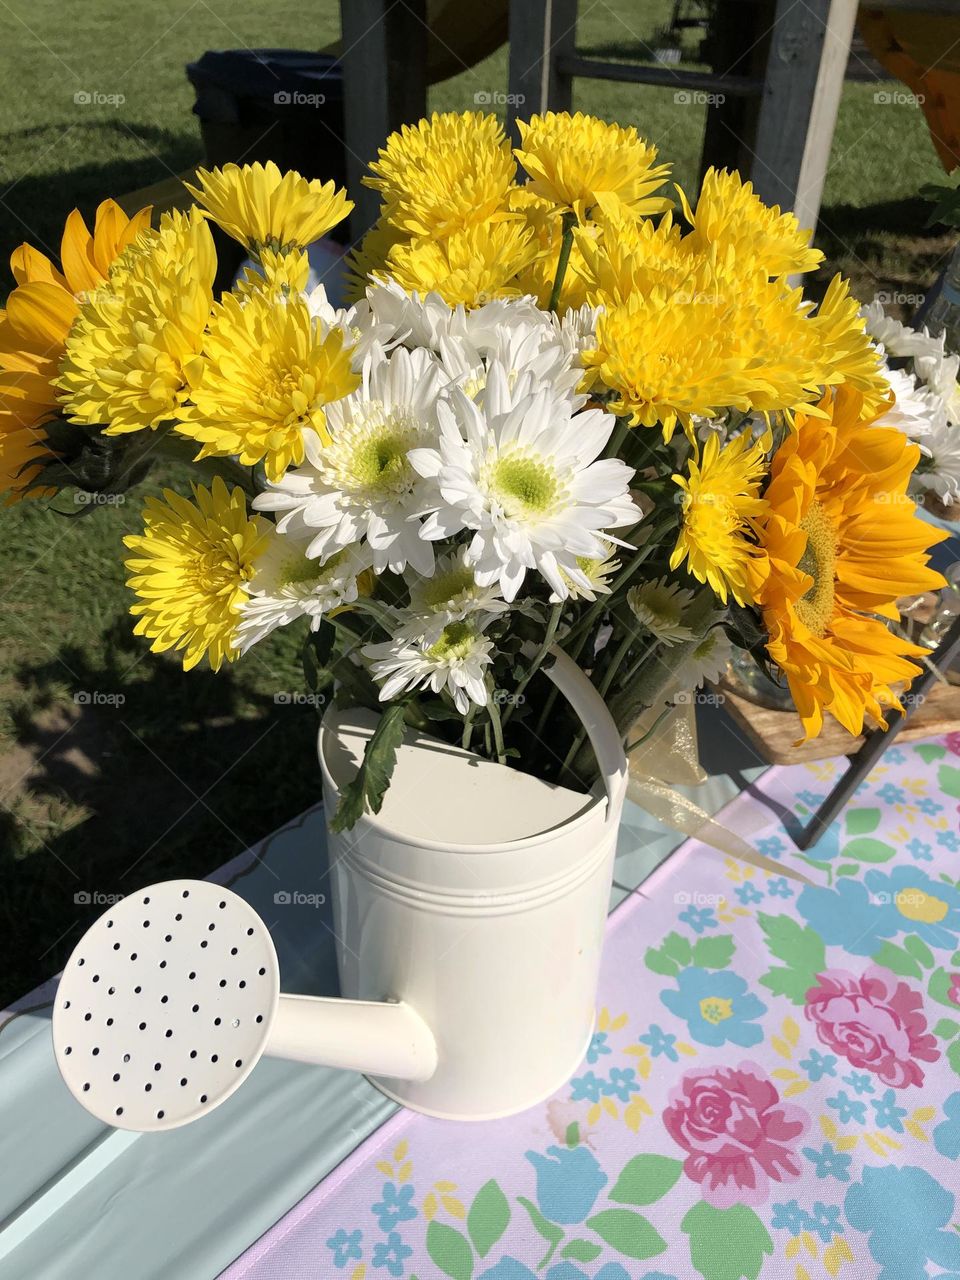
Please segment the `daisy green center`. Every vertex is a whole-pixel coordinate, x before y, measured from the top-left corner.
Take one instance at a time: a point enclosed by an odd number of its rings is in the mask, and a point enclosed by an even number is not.
[[[329,481],[337,487],[372,502],[399,498],[410,489],[416,477],[406,455],[420,442],[421,428],[418,422],[401,411],[389,410],[377,401],[363,405],[365,415],[337,432],[333,444],[327,449],[325,460],[329,469]]]
[[[536,458],[515,454],[499,459],[493,466],[490,478],[492,491],[500,500],[508,515],[546,515],[554,506],[560,493],[560,485],[555,470],[546,463]]]
[[[332,556],[322,565],[316,560],[311,560],[304,556],[292,559],[283,564],[279,574],[278,587],[283,588],[300,586],[321,581],[343,560],[345,553],[341,551]]]
[[[450,624],[444,629],[439,638],[427,651],[427,656],[438,662],[450,662],[463,659],[469,656],[473,649],[476,636],[475,630],[469,623],[461,621]]]
[[[798,565],[799,569],[813,578],[813,584],[796,604],[798,617],[816,636],[823,637],[833,615],[837,544],[837,532],[822,505],[814,500],[801,522],[801,527],[807,534],[807,545]]]
[[[464,566],[458,566],[426,580],[421,584],[418,593],[423,607],[432,610],[438,610],[474,587],[474,577],[472,571]]]

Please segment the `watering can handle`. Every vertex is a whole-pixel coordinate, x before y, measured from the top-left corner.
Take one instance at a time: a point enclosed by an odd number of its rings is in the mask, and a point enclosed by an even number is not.
[[[618,824],[628,778],[627,760],[624,752],[621,738],[611,714],[599,692],[579,666],[559,648],[553,647],[550,651],[551,662],[543,667],[544,672],[569,702],[584,725],[595,754],[608,799],[607,822],[612,825]]]

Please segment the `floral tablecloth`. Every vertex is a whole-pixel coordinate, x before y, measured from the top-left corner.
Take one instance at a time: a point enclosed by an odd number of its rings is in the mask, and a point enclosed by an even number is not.
[[[566,1087],[541,1107],[500,1122],[469,1127],[399,1112],[225,1273],[227,1280],[294,1280],[333,1276],[351,1280],[664,1280],[846,1277],[850,1280],[960,1279],[960,745],[953,737],[890,750],[815,851],[800,856],[789,835],[823,798],[845,761],[771,770],[725,812],[726,824],[750,833],[761,852],[807,873],[814,885],[763,873],[691,841],[610,919],[596,1032],[585,1061]]]

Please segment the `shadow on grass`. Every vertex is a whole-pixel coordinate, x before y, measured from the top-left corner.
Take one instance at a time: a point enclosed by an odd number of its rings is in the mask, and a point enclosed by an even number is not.
[[[142,123],[96,120],[85,123],[66,123],[21,130],[4,136],[8,156],[26,143],[49,171],[26,174],[5,188],[0,203],[0,245],[12,248],[26,240],[44,250],[58,253],[65,217],[76,206],[89,222],[102,199],[121,196],[179,173],[201,159],[202,149],[198,132],[176,132]],[[109,160],[77,162],[77,153],[117,157]],[[119,154],[137,150],[140,154]],[[3,290],[11,283],[5,279]]]
[[[202,877],[319,800],[320,783],[315,754],[316,714],[311,708],[275,701],[274,695],[241,688],[234,670],[183,672],[176,661],[144,655],[123,618],[108,635],[104,662],[92,666],[82,652],[65,647],[48,664],[23,666],[16,674],[33,710],[16,724],[24,776],[7,778],[0,813],[0,919],[7,962],[0,977],[0,1008],[59,970],[84,929],[105,909],[104,895],[126,894],[157,880],[180,876]],[[64,692],[64,670],[70,670],[72,690]]]

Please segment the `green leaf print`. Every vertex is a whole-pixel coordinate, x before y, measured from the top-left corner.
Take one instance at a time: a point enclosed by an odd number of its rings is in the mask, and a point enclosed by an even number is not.
[[[951,973],[941,967],[931,973],[927,989],[931,998],[955,1011],[958,1005],[949,997],[953,985]]]
[[[682,1161],[654,1154],[642,1154],[632,1158],[624,1167],[609,1195],[610,1199],[618,1203],[639,1206],[651,1205],[666,1194],[677,1182],[682,1172]]]
[[[511,1214],[507,1199],[495,1179],[491,1179],[480,1188],[471,1204],[467,1218],[468,1233],[475,1249],[481,1257],[485,1257],[494,1244],[501,1238],[509,1223]]]
[[[692,949],[692,960],[693,964],[702,968],[713,969],[725,968],[730,964],[735,952],[735,945],[733,937],[729,935],[704,937],[697,940]]]
[[[470,1280],[473,1272],[473,1255],[470,1245],[461,1232],[434,1219],[428,1226],[426,1238],[427,1250],[431,1259],[442,1272],[453,1280]]]
[[[932,968],[935,963],[934,955],[928,946],[918,936],[912,935],[904,939],[903,945],[907,952],[921,965],[926,968]]]
[[[674,931],[666,936],[658,948],[651,948],[646,951],[645,963],[652,971],[662,976],[675,977],[681,968],[690,964],[692,959],[692,948],[689,940]]]
[[[950,765],[941,765],[938,771],[938,779],[939,789],[945,794],[955,798],[960,798],[960,769]]]
[[[869,834],[875,830],[881,821],[881,810],[875,807],[871,808],[858,808],[848,810],[846,817],[846,831],[851,836],[860,836]]]
[[[804,1004],[806,992],[816,984],[818,974],[826,968],[825,947],[819,936],[811,928],[803,926],[787,915],[773,916],[761,912],[757,917],[766,938],[767,945],[774,956],[787,962],[787,967],[773,967],[759,979],[774,995],[783,995],[799,1006]]]
[[[757,1214],[745,1206],[738,1205],[726,1210],[718,1210],[703,1201],[687,1212],[680,1227],[690,1238],[691,1262],[705,1280],[757,1280],[764,1262],[764,1256],[773,1254],[773,1241]]]
[[[960,1076],[960,1038],[952,1042],[949,1047],[946,1054],[947,1060],[956,1074]]]
[[[915,959],[903,948],[889,942],[885,942],[872,958],[876,964],[880,965],[903,977],[923,978],[923,971]]]
[[[928,743],[915,745],[914,750],[921,758],[925,763],[929,764],[943,757],[946,753],[946,748],[936,744]]]
[[[561,1257],[565,1259],[572,1259],[580,1262],[589,1263],[596,1259],[602,1252],[602,1247],[588,1240],[580,1238],[576,1238],[568,1243],[561,1252]]]
[[[948,1018],[942,1018],[936,1024],[933,1029],[933,1033],[940,1038],[945,1039],[952,1039],[960,1029],[960,1024]]]
[[[553,1256],[559,1242],[563,1239],[564,1233],[562,1228],[548,1221],[540,1212],[536,1205],[525,1197],[519,1196],[518,1201],[527,1212],[535,1229],[549,1243],[550,1247],[539,1265],[541,1267],[545,1266]]]
[[[861,862],[880,863],[888,861],[894,857],[895,851],[894,847],[880,840],[862,837],[849,841],[843,848],[844,857],[854,858]]]
[[[601,1212],[588,1219],[586,1225],[596,1232],[605,1242],[624,1255],[636,1259],[644,1259],[656,1256],[666,1250],[667,1244],[649,1221],[641,1215],[630,1210],[610,1209]]]

